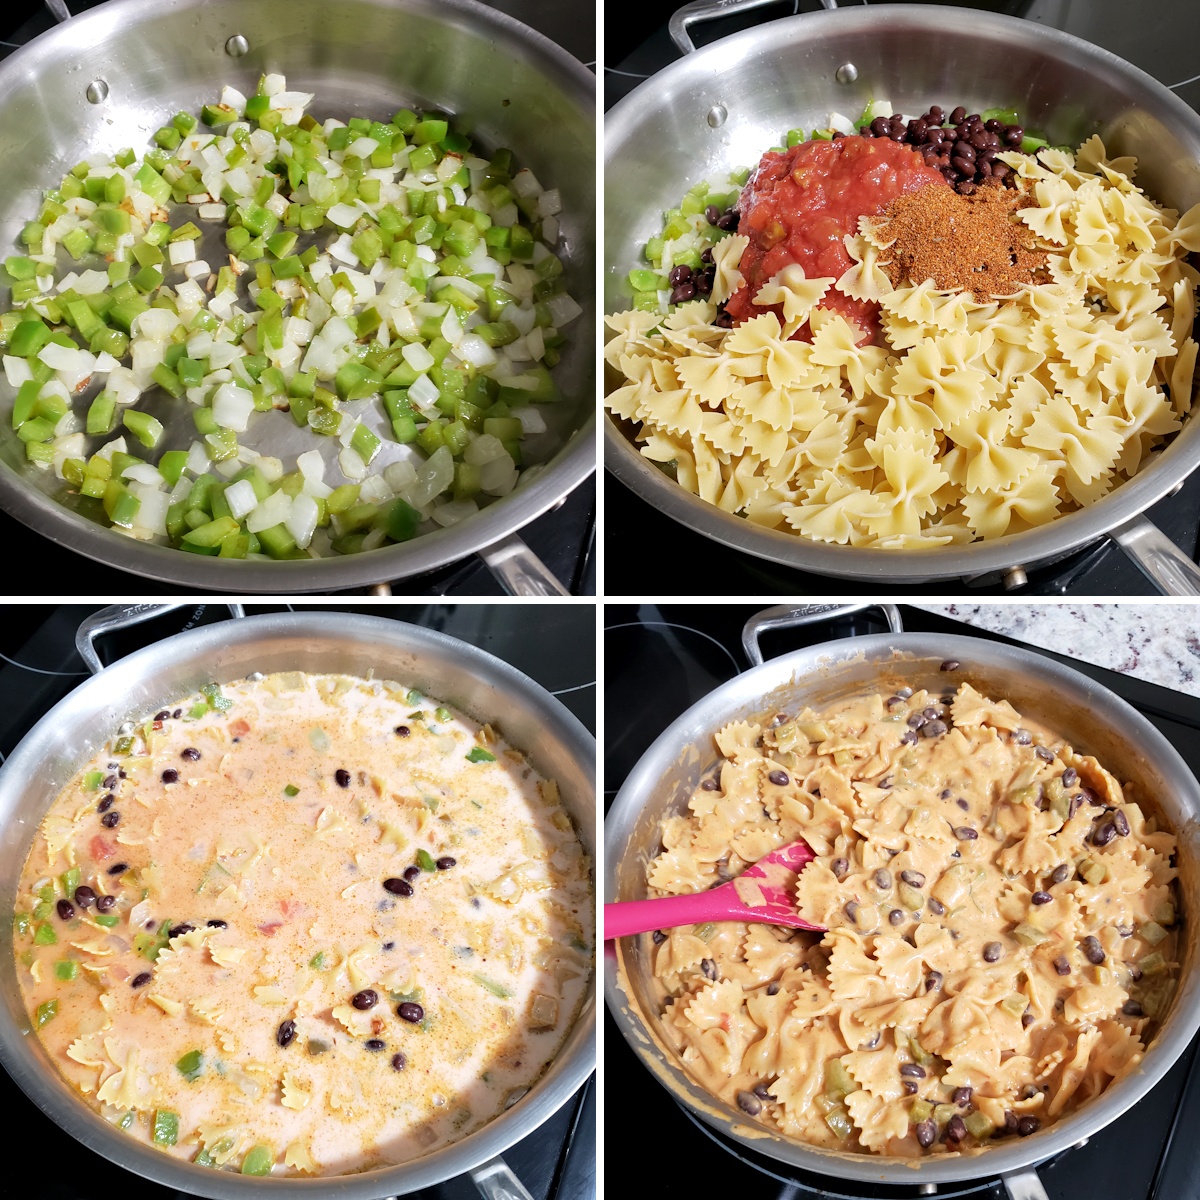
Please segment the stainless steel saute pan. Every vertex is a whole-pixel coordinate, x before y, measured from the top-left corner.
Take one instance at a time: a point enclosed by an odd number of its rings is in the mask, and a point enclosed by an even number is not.
[[[744,638],[747,655],[756,666],[713,691],[676,720],[647,750],[621,789],[605,821],[605,902],[646,897],[645,865],[661,848],[659,828],[663,816],[679,811],[717,759],[712,736],[726,723],[809,706],[819,711],[837,700],[876,691],[885,675],[892,690],[899,680],[913,688],[942,689],[946,679],[939,665],[949,657],[963,663],[957,675],[987,695],[1010,700],[1020,712],[1058,732],[1080,750],[1096,754],[1117,779],[1136,781],[1157,803],[1178,838],[1179,882],[1186,911],[1200,912],[1200,785],[1172,745],[1137,711],[1098,683],[1035,652],[977,638],[902,633],[899,612],[885,605],[892,633],[835,641],[793,651],[764,664],[757,640],[761,630],[810,622],[849,606],[812,605],[768,610],[748,621]],[[1003,1176],[1013,1200],[1047,1200],[1033,1167],[1098,1132],[1143,1097],[1164,1076],[1200,1028],[1200,966],[1197,962],[1194,922],[1189,922],[1178,990],[1172,1008],[1138,1068],[1078,1110],[1028,1138],[1002,1140],[978,1155],[941,1155],[916,1161],[831,1151],[768,1133],[691,1081],[668,1046],[653,999],[648,937],[606,944],[605,985],[608,1007],[633,1051],[672,1095],[725,1137],[803,1170],[841,1178],[911,1186]]]
[[[0,768],[0,910],[12,913],[20,872],[40,820],[60,789],[126,720],[149,713],[209,681],[229,682],[257,671],[337,672],[409,680],[426,694],[443,698],[479,720],[494,720],[514,745],[524,749],[537,770],[556,779],[586,852],[595,853],[594,739],[560,702],[522,673],[482,650],[431,630],[386,619],[332,612],[310,612],[256,616],[191,630],[144,648],[104,669],[90,643],[97,632],[143,620],[175,605],[138,605],[100,611],[81,628],[78,648],[94,675],[47,713]],[[184,1163],[135,1140],[94,1113],[56,1071],[30,1026],[16,979],[10,920],[0,921],[0,1061],[22,1090],[61,1127],[85,1145],[131,1171],[180,1191],[231,1200],[268,1195],[286,1200],[336,1196],[345,1200],[374,1200],[419,1189],[467,1172],[491,1200],[527,1200],[528,1195],[499,1157],[505,1149],[534,1130],[571,1096],[594,1069],[595,998],[589,997],[559,1054],[525,1097],[480,1130],[432,1154],[385,1170],[315,1179],[256,1179]]]
[[[875,4],[775,20],[703,47],[650,78],[611,110],[605,122],[605,310],[628,308],[624,281],[650,235],[658,234],[662,211],[675,206],[688,186],[703,179],[723,180],[733,168],[752,165],[791,127],[823,127],[831,110],[855,118],[872,98],[887,98],[899,112],[923,112],[929,104],[1015,107],[1027,126],[1044,129],[1052,141],[1075,145],[1098,132],[1111,152],[1139,157],[1138,181],[1153,199],[1182,211],[1200,200],[1200,115],[1150,76],[1101,48],[1041,24],[941,5]],[[665,514],[718,542],[794,568],[845,578],[898,583],[1002,577],[1012,586],[1023,584],[1025,569],[1055,561],[1107,534],[1117,540],[1160,589],[1174,594],[1200,594],[1200,570],[1140,514],[1179,485],[1200,461],[1200,423],[1191,420],[1155,462],[1099,502],[1029,532],[934,550],[893,552],[816,543],[729,515],[681,488],[636,451],[634,428],[607,420],[605,463],[620,481]],[[703,0],[678,12],[671,25],[681,50],[693,50],[686,29],[695,19],[757,5],[765,0]]]
[[[558,503],[594,470],[594,261],[595,157],[593,77],[580,63],[527,26],[472,0],[155,0],[112,0],[38,38],[0,64],[0,158],[5,166],[0,193],[0,245],[11,246],[45,190],[86,155],[133,146],[141,152],[166,115],[210,101],[227,81],[249,95],[263,72],[283,72],[292,88],[315,92],[314,115],[387,115],[406,105],[449,111],[484,147],[509,146],[546,187],[559,187],[564,202],[559,248],[569,289],[585,311],[567,330],[570,341],[555,375],[566,401],[542,407],[550,429],[531,448],[531,461],[544,462],[514,492],[458,525],[364,554],[291,562],[217,560],[127,538],[80,514],[63,482],[25,462],[23,445],[6,425],[0,439],[0,507],[44,535],[88,557],[161,581],[231,593],[335,591],[419,574],[481,552],[509,590],[525,594],[554,594],[564,590],[514,535],[517,530]],[[282,457],[312,448],[314,439],[284,412],[262,413],[245,445]],[[191,438],[191,407],[162,395],[148,407],[174,436]],[[380,407],[361,419],[383,435],[385,453],[395,445]],[[211,231],[205,242],[209,262],[224,260],[223,231]]]

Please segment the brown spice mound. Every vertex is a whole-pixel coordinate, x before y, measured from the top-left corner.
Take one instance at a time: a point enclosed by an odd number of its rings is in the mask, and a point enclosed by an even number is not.
[[[931,185],[898,197],[887,206],[877,224],[880,242],[895,241],[878,262],[895,286],[916,285],[931,279],[939,290],[970,290],[977,301],[1012,293],[1021,287],[1049,281],[1045,251],[1038,248],[1032,231],[1015,216],[1016,210],[1031,205],[1025,189],[985,185],[965,196],[951,188]]]

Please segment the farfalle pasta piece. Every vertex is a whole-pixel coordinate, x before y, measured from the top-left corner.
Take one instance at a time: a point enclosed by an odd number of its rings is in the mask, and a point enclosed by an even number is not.
[[[753,304],[765,306],[782,305],[783,309],[782,333],[785,338],[790,338],[808,319],[809,315],[835,281],[830,278],[807,278],[803,269],[799,264],[790,264],[762,285],[754,296]]]

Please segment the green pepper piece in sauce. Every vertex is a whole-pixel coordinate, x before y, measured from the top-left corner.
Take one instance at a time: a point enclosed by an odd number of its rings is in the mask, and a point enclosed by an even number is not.
[[[37,1028],[41,1028],[57,1015],[58,1009],[58,1000],[52,999],[41,1004],[37,1007],[35,1020]]]
[[[428,852],[422,848],[417,851],[417,861],[422,870],[429,872],[433,872],[437,870],[436,862]]]
[[[270,1174],[274,1159],[274,1152],[269,1146],[262,1144],[257,1144],[248,1151],[243,1161],[241,1171],[242,1175],[263,1176]]]
[[[476,746],[466,756],[467,761],[474,763],[487,762],[492,762],[496,761],[496,756],[480,747]]]
[[[179,1118],[178,1114],[169,1110],[160,1109],[155,1111],[152,1129],[152,1136],[154,1143],[163,1146],[172,1146],[177,1143],[178,1137]]]

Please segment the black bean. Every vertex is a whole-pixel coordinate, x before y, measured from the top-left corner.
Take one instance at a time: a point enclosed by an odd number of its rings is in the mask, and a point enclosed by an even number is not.
[[[840,857],[832,861],[831,868],[836,877],[840,879],[845,876],[849,869],[849,864],[847,858]]]
[[[913,689],[909,687],[904,687],[897,689],[895,694],[902,699],[908,700],[913,694]]]
[[[696,288],[693,283],[687,282],[673,289],[669,298],[669,303],[674,304],[684,303],[693,299],[696,293]]]
[[[74,896],[75,902],[82,908],[87,908],[96,901],[96,894],[93,889],[86,885],[80,885],[75,889]]]
[[[1037,1132],[1040,1127],[1040,1120],[1032,1116],[1024,1116],[1019,1119],[1017,1131],[1020,1137],[1025,1137]]]
[[[1118,836],[1126,836],[1130,834],[1130,829],[1126,815],[1121,809],[1116,809],[1112,816],[1112,821],[1116,832]]]
[[[667,939],[667,934],[660,930],[656,930],[652,932],[652,942],[656,945],[662,945]]]
[[[931,971],[927,977],[925,983],[926,993],[939,990],[943,981],[943,974],[937,971]]]
[[[922,715],[928,720],[932,720],[941,716],[942,714],[935,706],[928,706],[922,710]]]
[[[720,211],[716,205],[710,204],[705,208],[705,218],[710,225],[716,226],[721,215]]]
[[[776,1098],[769,1092],[768,1085],[764,1082],[760,1082],[753,1088],[753,1094],[762,1101],[772,1101]]]
[[[402,1053],[395,1053],[391,1060],[391,1065],[394,1070],[399,1071],[404,1070],[407,1065],[407,1057]]]
[[[965,811],[969,811],[969,805],[967,801],[963,798],[958,798],[955,804]]]
[[[114,803],[116,798],[114,794],[111,793],[104,796],[97,805],[97,813],[104,813],[108,811]]]
[[[221,919],[211,919],[206,922],[207,927],[222,929],[227,927],[227,922]]]
[[[953,109],[949,118],[949,123],[953,125],[957,125],[961,123],[965,120],[967,115],[965,107],[960,105]]]
[[[736,1097],[737,1103],[740,1108],[749,1115],[756,1116],[761,1113],[762,1105],[761,1101],[751,1092],[745,1091],[739,1091]]]
[[[378,995],[375,990],[368,988],[358,992],[352,997],[351,1002],[354,1008],[364,1012],[375,1006],[378,1001]]]
[[[1069,767],[1064,770],[1061,777],[1061,781],[1064,787],[1069,788],[1073,787],[1078,780],[1078,772],[1074,767]]]
[[[101,823],[104,827],[111,828],[115,827],[120,822],[120,814],[115,810],[110,810],[101,817]]]
[[[995,963],[1001,958],[1003,951],[1001,943],[994,941],[988,943],[983,947],[982,954],[984,961],[991,963]]]
[[[109,895],[101,895],[97,897],[96,906],[98,912],[108,912],[116,905],[116,897]]]
[[[766,991],[769,996],[777,995],[780,989],[780,985],[778,981],[773,981],[768,984]]]
[[[190,932],[194,931],[195,926],[189,923],[182,923],[169,929],[167,937],[172,938],[185,935]]]
[[[1012,740],[1019,745],[1029,745],[1032,741],[1032,736],[1030,732],[1022,728],[1017,728],[1012,735]]]
[[[967,1131],[963,1118],[960,1115],[956,1114],[950,1118],[946,1128],[946,1139],[950,1142],[957,1142],[965,1138]]]
[[[945,915],[946,910],[944,904],[934,897],[930,897],[928,903],[930,910],[934,915],[939,916]]]
[[[294,1040],[296,1033],[296,1025],[294,1020],[289,1019],[281,1023],[278,1027],[276,1033],[276,1041],[279,1046],[285,1048]]]
[[[418,877],[421,872],[419,867],[414,865],[407,868],[402,872],[403,878],[410,881]]]
[[[914,1095],[918,1093],[919,1089],[919,1085],[915,1080],[909,1079],[902,1080],[902,1086],[905,1094],[910,1095]]]
[[[771,783],[780,786],[787,786],[790,781],[788,774],[784,771],[780,770],[775,770],[768,773],[768,778]]]
[[[875,871],[873,881],[877,889],[884,891],[890,890],[893,884],[892,874],[885,868],[880,868]]]
[[[700,786],[702,790],[710,791],[714,791],[718,790],[720,785],[717,780],[711,778],[703,780]]]
[[[908,717],[907,723],[909,727],[915,730],[920,728],[927,723],[928,719],[923,713],[914,713]]]
[[[709,958],[706,958],[701,961],[701,970],[705,977],[714,981],[718,979],[718,970],[715,961]]]
[[[399,725],[395,727],[394,732],[399,736],[403,738],[410,736],[410,730],[408,726],[404,725]]]
[[[1081,794],[1077,793],[1071,796],[1069,804],[1068,815],[1068,819],[1073,818],[1082,804],[1083,798]]]
[[[349,787],[351,781],[351,777],[348,771],[342,768],[338,768],[335,773],[335,780],[338,785],[343,788]]]
[[[393,877],[384,880],[382,885],[385,890],[392,894],[402,896],[413,896],[413,887],[407,880]]]
[[[142,972],[133,977],[130,983],[131,988],[136,989],[141,988],[151,981],[152,977],[151,972]]]
[[[1048,749],[1039,745],[1034,752],[1037,757],[1046,763],[1050,763],[1054,761],[1054,754]]]
[[[1127,999],[1123,1006],[1122,1011],[1125,1015],[1133,1017],[1141,1017],[1143,1014],[1143,1009],[1141,1003],[1133,999]]]
[[[58,901],[56,906],[59,917],[65,921],[72,919],[76,913],[73,904],[68,900],[64,898]]]
[[[1060,955],[1054,961],[1054,967],[1057,974],[1061,976],[1065,976],[1071,973],[1070,965],[1065,955]]]
[[[1086,787],[1080,787],[1080,793],[1083,798],[1090,806],[1099,807],[1103,807],[1104,803],[1103,799]]]
[[[368,1051],[375,1052],[383,1051],[386,1047],[386,1043],[382,1039],[376,1038],[370,1038],[363,1044]]]
[[[201,760],[201,752],[197,749],[193,747],[189,747],[181,751],[180,757],[186,761],[195,762]]]
[[[916,1063],[905,1063],[900,1066],[899,1071],[900,1075],[916,1078],[926,1078],[926,1073],[925,1068]]]
[[[956,838],[961,841],[974,840],[979,836],[976,830],[967,826],[961,826],[954,829],[954,833]]]
[[[127,773],[123,768],[119,768],[117,772],[119,779],[123,779],[127,778]]]
[[[921,729],[922,736],[929,738],[940,736],[946,733],[948,729],[947,724],[941,720],[929,720]]]
[[[903,882],[915,888],[921,888],[925,885],[926,879],[925,875],[920,872],[912,870],[903,870],[900,876]]]
[[[1106,820],[1101,823],[1097,826],[1092,834],[1091,839],[1092,843],[1097,846],[1105,846],[1117,836],[1115,822]]]
[[[457,865],[457,860],[450,856],[442,856],[437,859],[435,864],[438,870],[448,870]]]
[[[935,1120],[931,1117],[916,1124],[915,1130],[918,1143],[922,1148],[929,1148],[937,1138],[937,1125]]]
[[[128,864],[122,861],[115,864],[107,869],[107,874],[113,876],[121,874],[125,872],[129,869]]]
[[[396,1012],[399,1017],[409,1023],[418,1023],[424,1019],[424,1010],[422,1006],[414,1002],[406,1001],[398,1005]]]
[[[918,734],[913,730],[908,730],[900,739],[901,744],[908,744],[915,745],[918,740]]]
[[[890,130],[890,123],[887,117],[881,116],[877,116],[871,123],[869,127],[871,134],[876,137],[886,137]]]
[[[1093,935],[1089,935],[1083,939],[1082,948],[1085,956],[1092,965],[1100,965],[1105,961],[1106,955],[1098,939]]]
[[[725,231],[730,231],[736,229],[740,219],[740,215],[735,208],[731,208],[721,215],[717,223],[718,228]]]
[[[1021,1022],[1023,1028],[1027,1028],[1034,1023],[1034,1017],[1031,1011],[1027,1010],[1022,1015]]]
[[[859,911],[859,906],[856,901],[851,901],[844,905],[843,910],[846,916],[852,923],[856,923]]]
[[[962,1086],[955,1089],[952,1096],[952,1102],[959,1106],[964,1107],[971,1103],[973,1093],[973,1089],[968,1086]]]
[[[905,914],[901,909],[891,909],[888,915],[889,924],[897,926],[903,922]]]
[[[691,279],[692,271],[690,267],[685,264],[678,264],[672,268],[668,276],[668,279],[673,288]]]
[[[169,710],[163,710],[157,713],[156,713],[153,719],[156,721],[162,721],[170,718],[170,714]]]
[[[382,950],[386,952],[394,949],[396,944],[392,941],[382,943]]]
[[[162,772],[161,779],[164,784],[171,784],[177,782],[179,778],[178,771],[173,768],[168,768]]]
[[[1042,905],[1050,902],[1053,898],[1050,893],[1043,891],[1038,891],[1032,894],[1031,900],[1034,905]]]

